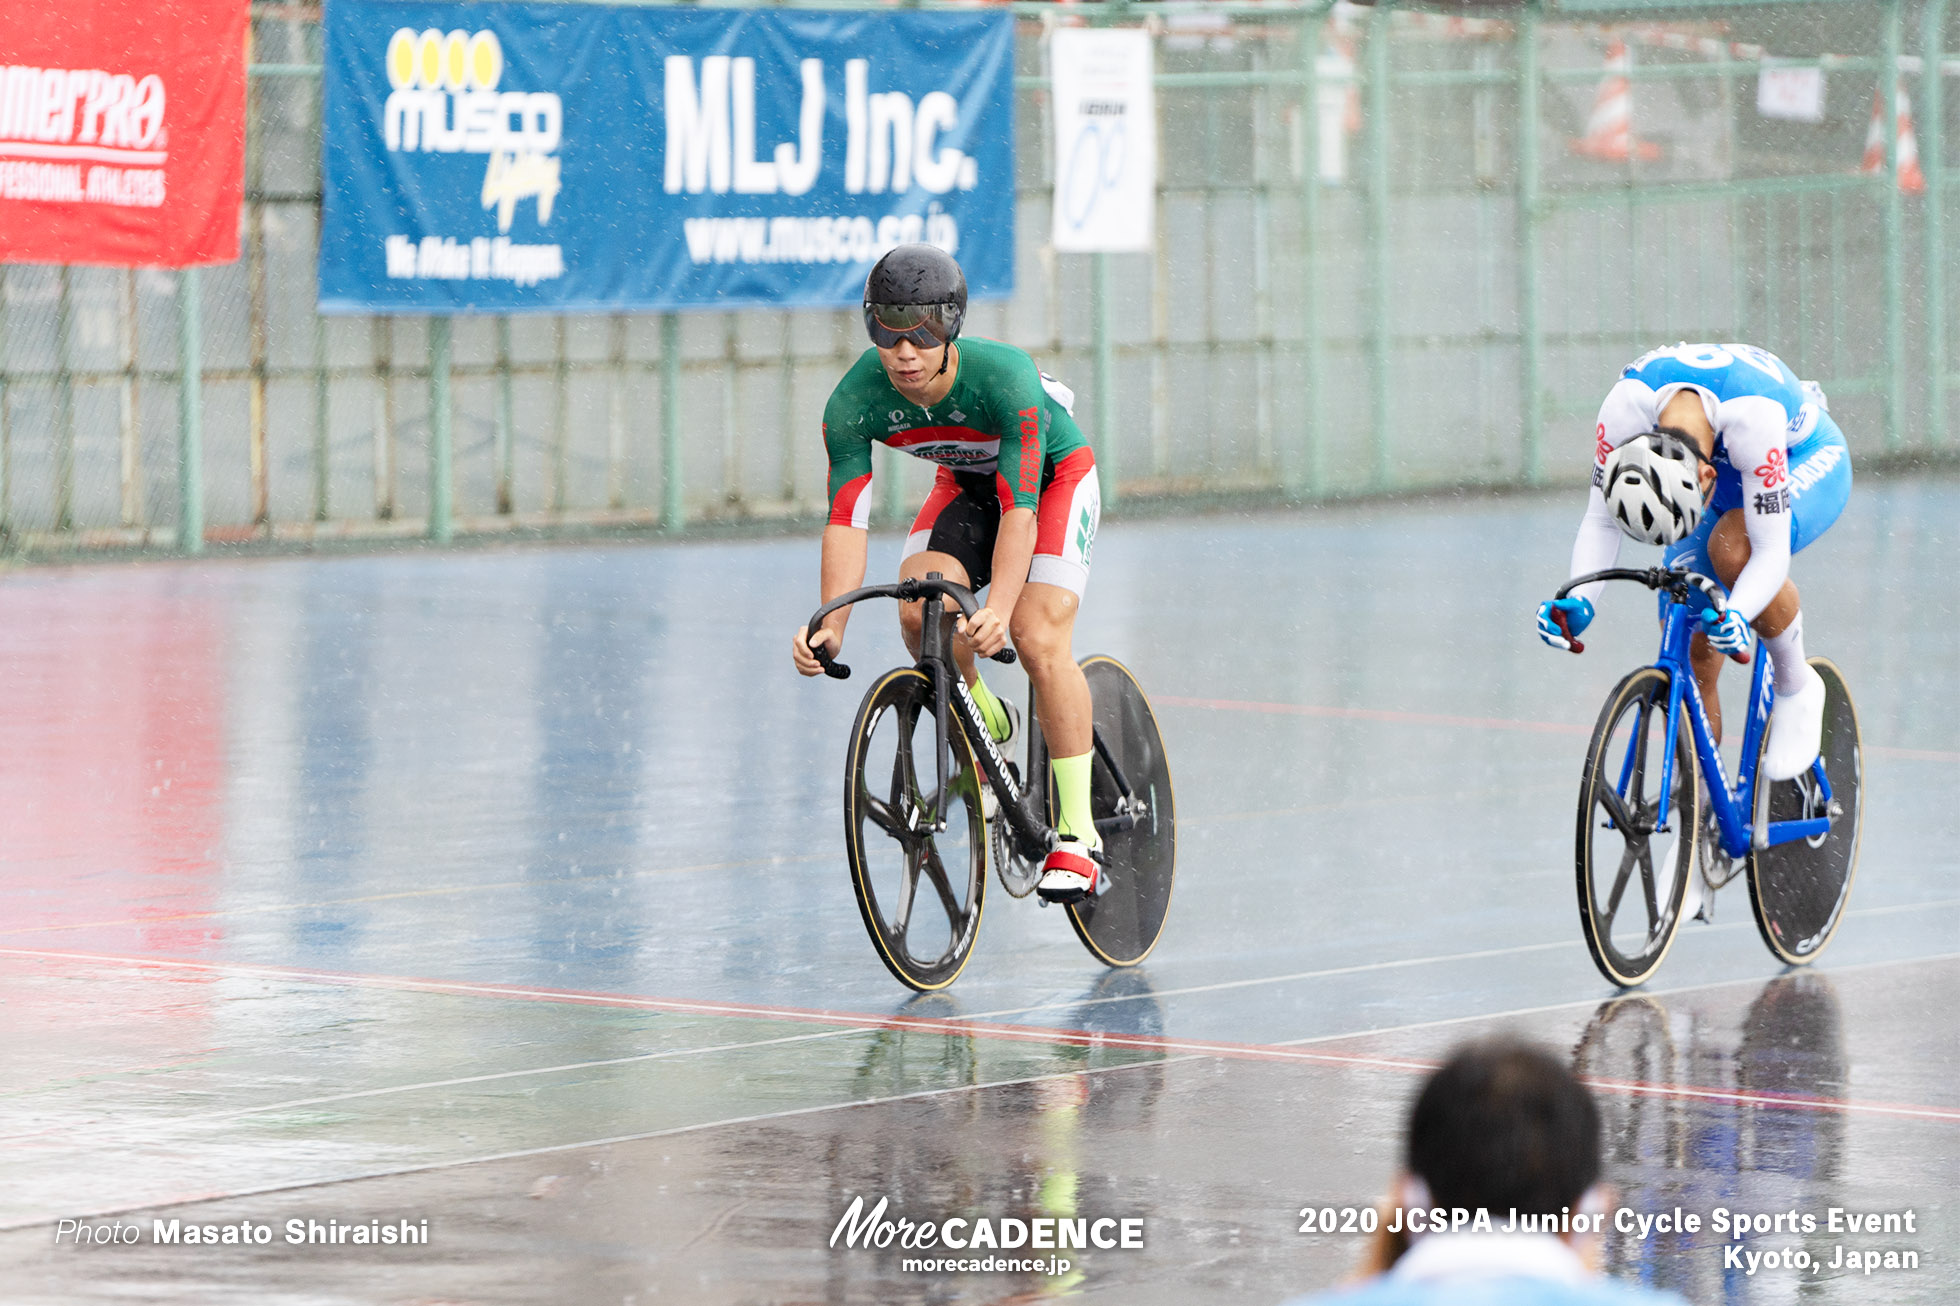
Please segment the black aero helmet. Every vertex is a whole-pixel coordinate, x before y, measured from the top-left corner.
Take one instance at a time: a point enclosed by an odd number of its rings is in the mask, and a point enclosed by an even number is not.
[[[894,348],[901,339],[908,339],[921,348],[929,349],[951,344],[959,335],[967,302],[967,285],[962,271],[951,255],[934,245],[919,243],[898,245],[876,262],[865,283],[863,307],[865,324],[872,342],[882,348]]]

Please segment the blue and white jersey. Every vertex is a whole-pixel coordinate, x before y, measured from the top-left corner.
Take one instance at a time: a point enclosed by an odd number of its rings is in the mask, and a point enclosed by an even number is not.
[[[1752,553],[1730,596],[1730,605],[1752,621],[1775,596],[1788,574],[1792,545],[1792,483],[1799,461],[1811,462],[1802,471],[1816,479],[1846,457],[1840,433],[1828,416],[1821,389],[1801,381],[1785,363],[1767,350],[1749,344],[1684,343],[1648,352],[1629,364],[1602,404],[1596,425],[1590,503],[1573,550],[1571,575],[1613,567],[1622,536],[1606,507],[1602,491],[1606,459],[1622,443],[1654,429],[1662,411],[1683,389],[1695,391],[1716,437],[1712,460],[1719,476],[1709,515],[1740,507]],[[1579,591],[1587,598],[1596,597],[1597,585]]]
[[[1793,419],[1807,401],[1801,381],[1781,359],[1760,347],[1743,344],[1685,344],[1649,351],[1623,369],[1622,378],[1635,381],[1657,396],[1662,405],[1683,387],[1692,386],[1710,393],[1717,405],[1737,398],[1758,397],[1775,401]]]

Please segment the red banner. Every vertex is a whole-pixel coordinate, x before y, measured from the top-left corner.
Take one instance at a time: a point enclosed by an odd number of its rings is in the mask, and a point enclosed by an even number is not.
[[[156,266],[226,263],[237,260],[244,163],[245,46],[248,0],[0,0],[0,262]]]

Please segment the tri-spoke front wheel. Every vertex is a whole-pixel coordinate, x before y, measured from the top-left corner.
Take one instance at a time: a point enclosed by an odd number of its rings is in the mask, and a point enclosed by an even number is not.
[[[1656,667],[1635,670],[1616,687],[1599,717],[1587,755],[1578,810],[1577,847],[1577,888],[1584,935],[1597,966],[1610,981],[1625,988],[1642,983],[1657,968],[1676,934],[1689,874],[1695,874],[1694,857],[1700,805],[1696,758],[1686,712],[1679,716],[1669,790],[1661,789],[1668,724],[1669,675]]]
[[[964,967],[979,929],[985,884],[986,840],[977,769],[956,717],[949,716],[949,770],[943,827],[938,826],[939,786],[932,682],[921,670],[906,668],[890,671],[871,687],[860,707],[847,755],[844,804],[848,859],[861,915],[883,961],[899,981],[916,990],[930,991],[950,986]]]

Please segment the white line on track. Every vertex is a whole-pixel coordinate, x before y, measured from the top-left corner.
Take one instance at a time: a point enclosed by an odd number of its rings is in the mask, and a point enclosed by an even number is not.
[[[1536,721],[1520,718],[1478,717],[1439,713],[1173,695],[1154,695],[1152,705],[1202,710],[1360,721],[1416,726],[1447,727],[1585,736],[1593,727],[1575,722]],[[1947,762],[1960,761],[1960,751],[1924,749],[1864,743],[1865,753],[1897,760]]]
[[[795,1108],[657,1130],[562,1143],[467,1158],[452,1159],[351,1174],[271,1184],[232,1192],[199,1194],[152,1202],[104,1208],[60,1217],[91,1220],[137,1212],[248,1198],[370,1180],[441,1171],[681,1135],[721,1127],[763,1123],[840,1110],[922,1100],[984,1088],[993,1089],[1203,1059],[1196,1054],[1128,1065],[1066,1071],[990,1082],[983,1085],[958,1085],[879,1098]],[[51,1225],[55,1217],[0,1223],[0,1234]]]
[[[460,894],[538,888],[538,881],[509,881],[505,882],[452,884],[337,899],[294,903],[270,903],[193,912],[92,921],[64,922],[0,930],[0,938],[41,933],[129,926],[153,927],[160,924],[310,910]],[[617,875],[612,872],[567,875],[548,881],[553,886],[569,886],[584,882],[614,882],[699,872],[784,865],[827,859],[825,854],[775,855],[731,861],[648,868]]]
[[[1334,1042],[1441,1028],[1479,1021],[1496,1021],[1519,1017],[1594,1007],[1607,1003],[1674,996],[1733,987],[1760,986],[1766,982],[1760,975],[1663,989],[1647,989],[1499,1012],[1441,1018],[1399,1025],[1377,1027],[1354,1032],[1283,1041],[1272,1046],[1287,1047]],[[1890,959],[1817,969],[1814,973],[1830,975],[1848,974],[1897,966],[1944,963],[1960,960],[1960,952]],[[1787,969],[1783,974],[1803,973]]]
[[[1040,1011],[1091,1006],[1222,991],[1400,969],[1583,948],[1582,939],[1560,941],[1368,963],[1166,989],[1154,989],[1149,993],[1116,995],[1100,998],[1058,1000],[1038,1005],[943,1017],[950,1021],[997,1019]],[[1849,910],[1845,918],[1943,909],[1960,906],[1960,898],[1937,901]],[[1693,927],[1696,934],[1705,935],[1755,928],[1751,920]],[[1850,966],[1835,969],[1852,970],[1860,967]]]
[[[1081,1032],[1037,1027],[975,1026],[977,1022],[1082,1003],[1057,1003],[922,1020],[834,1013],[791,1013],[763,1008],[726,1006],[721,1014],[758,1018],[833,1020],[850,1023],[809,1033],[393,1085],[201,1113],[131,1126],[150,1137],[159,1129],[198,1125],[320,1105],[528,1077],[838,1039],[890,1031],[977,1035],[997,1040],[1080,1044]],[[1218,1056],[1243,1059],[1306,1060],[1363,1069],[1426,1069],[1428,1062],[1403,1058],[1353,1055],[1288,1056],[1290,1050],[1392,1034],[1586,1008],[1625,998],[1660,997],[1762,983],[1757,976],[1603,998],[1593,997],[1493,1013],[1481,1013],[1257,1044],[1096,1032],[1088,1042],[1099,1049],[1168,1052],[1175,1058]],[[82,954],[37,953],[0,948],[0,954],[221,971],[258,978],[298,982],[357,984],[360,977]],[[573,1002],[580,996],[488,986],[368,977],[369,984],[408,991],[458,992],[475,996],[540,997]],[[1959,954],[1892,959],[1832,968],[1836,974],[1960,959]],[[1844,1107],[1951,1119],[1960,1113],[1934,1108],[1862,1108],[1856,1103]],[[631,995],[609,997],[608,1005],[634,1006]],[[48,1131],[0,1137],[1,1142],[45,1135]]]
[[[882,1031],[870,1026],[855,1026],[749,1041],[664,1050],[641,1054],[385,1086],[156,1119],[112,1123],[110,1128],[94,1131],[97,1136],[126,1132],[148,1139],[163,1131],[297,1109],[393,1095],[510,1080],[532,1076],[579,1072],[616,1066],[748,1050],[872,1034]],[[0,1136],[0,1142],[14,1142],[55,1134],[83,1133],[89,1126],[64,1125],[52,1129]]]
[[[350,1174],[272,1184],[225,1193],[208,1193],[100,1209],[68,1217],[89,1219],[312,1189],[368,1180],[429,1173],[681,1135],[713,1129],[768,1122],[863,1107],[884,1106],[956,1094],[1204,1060],[1208,1053],[1192,1052],[1143,1062],[1068,1071],[769,1112],[668,1128]],[[1946,1121],[1960,1119],[1960,1111],[1825,1100],[1794,1099],[1725,1090],[1589,1079],[1596,1087],[1630,1095],[1686,1098],[1755,1107],[1800,1108]],[[1474,1021],[1492,1021],[1600,1005],[1596,998],[1318,1037],[1272,1046],[1275,1051],[1285,1047],[1452,1026]],[[1960,960],[1960,952],[1936,956],[1888,960],[1833,968],[1833,974]],[[1354,1058],[1352,1068],[1407,1071],[1430,1068],[1426,1061],[1380,1058]],[[1661,997],[1761,983],[1760,979],[1748,978],[1685,986],[1632,996]],[[0,1233],[43,1227],[53,1221],[51,1217],[0,1224]],[[833,1037],[868,1031],[854,1029],[829,1032]],[[795,1037],[764,1042],[802,1041]]]

